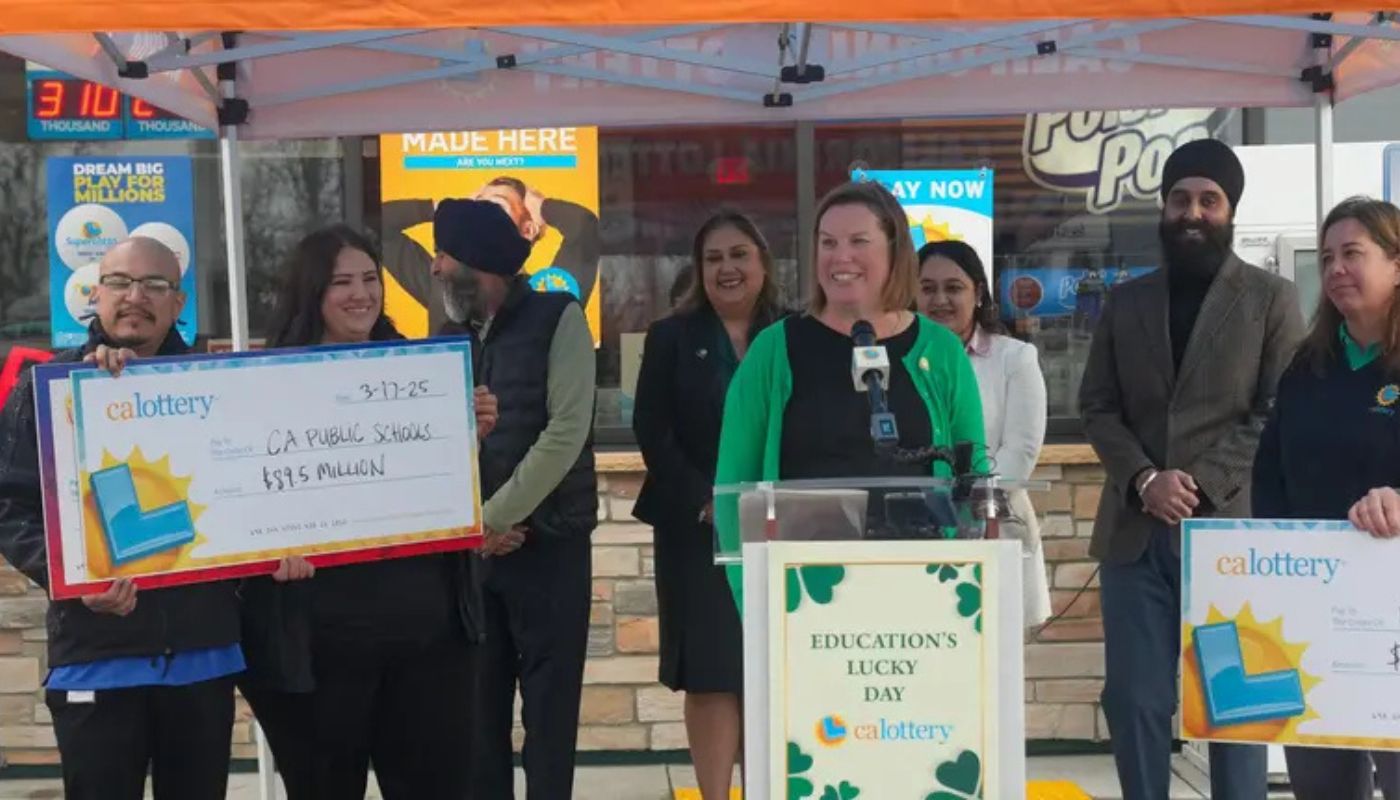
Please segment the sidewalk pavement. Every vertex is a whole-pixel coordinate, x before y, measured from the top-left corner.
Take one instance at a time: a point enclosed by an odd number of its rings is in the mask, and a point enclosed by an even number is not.
[[[582,767],[578,769],[573,800],[673,800],[687,796],[676,791],[696,787],[693,770],[687,765],[653,765],[649,766]],[[1121,798],[1111,758],[1105,755],[1034,757],[1028,759],[1028,780],[1054,782],[1028,787],[1028,800],[1117,800]],[[0,800],[36,800],[62,797],[61,784],[58,780],[0,780]],[[1209,795],[1201,773],[1179,756],[1175,761],[1176,772],[1170,796],[1171,800],[1202,800]],[[240,774],[232,777],[228,800],[259,800],[257,775]],[[523,773],[517,770],[517,796],[524,796]],[[381,800],[373,781],[366,800]],[[700,800],[697,791],[688,800]]]

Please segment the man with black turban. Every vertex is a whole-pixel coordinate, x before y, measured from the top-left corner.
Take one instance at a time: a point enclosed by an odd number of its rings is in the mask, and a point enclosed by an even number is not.
[[[1166,161],[1162,185],[1163,209],[1159,228],[1164,267],[1113,289],[1100,319],[1081,385],[1080,406],[1087,436],[1107,472],[1090,550],[1100,562],[1106,669],[1102,702],[1125,800],[1159,800],[1168,796],[1181,631],[1181,523],[1189,518],[1249,517],[1251,469],[1258,441],[1278,383],[1303,332],[1296,291],[1290,282],[1242,262],[1233,252],[1233,219],[1244,188],[1244,171],[1231,148],[1215,140],[1197,140],[1181,146]],[[1261,745],[1211,744],[1211,796],[1217,800],[1264,800],[1267,794],[1267,754]],[[1210,698],[1190,698],[1198,709]]]
[[[481,564],[486,640],[482,650],[476,735],[476,796],[485,800],[513,799],[512,729],[517,685],[523,698],[524,762],[529,800],[572,797],[575,750],[591,601],[591,534],[597,523],[597,485],[591,439],[596,364],[591,335],[578,299],[569,293],[537,293],[520,273],[532,246],[500,205],[484,200],[444,200],[435,211],[433,276],[441,283],[446,314],[472,334],[475,378],[497,395],[500,411],[495,429],[481,442],[480,471],[485,536]]]

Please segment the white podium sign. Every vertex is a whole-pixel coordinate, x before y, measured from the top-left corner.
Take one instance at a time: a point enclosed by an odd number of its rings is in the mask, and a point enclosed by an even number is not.
[[[921,541],[917,542],[781,542],[745,545],[746,730],[749,798],[848,800],[855,798],[1024,798],[1024,724],[1019,545],[1008,541]]]

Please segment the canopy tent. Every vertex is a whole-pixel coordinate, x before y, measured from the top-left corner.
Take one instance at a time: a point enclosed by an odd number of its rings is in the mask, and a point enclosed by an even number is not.
[[[914,0],[887,0],[876,8],[829,0],[713,0],[703,3],[644,0],[537,0],[524,4],[465,3],[460,0],[126,0],[0,0],[0,50],[114,87],[220,131],[234,349],[247,346],[247,303],[243,267],[237,143],[240,138],[282,138],[536,126],[775,122],[935,117],[1134,108],[1312,106],[1317,110],[1318,212],[1329,207],[1332,101],[1400,82],[1400,32],[1395,15],[1349,0],[1323,15],[1299,0],[957,0],[934,7]]]
[[[0,48],[53,68],[114,86],[207,126],[233,122],[244,138],[289,138],[380,133],[388,124],[400,132],[566,125],[711,124],[1009,114],[1056,110],[1312,105],[1317,90],[1332,90],[1337,100],[1400,80],[1400,32],[1391,15],[1357,13],[1322,18],[1277,16],[1131,19],[1071,18],[949,24],[884,22],[699,24],[657,27],[533,27],[502,25],[450,30],[388,29],[336,32],[261,31],[240,34],[104,33],[0,36]],[[219,63],[238,63],[234,102],[226,103],[215,85]]]
[[[842,0],[714,0],[666,3],[653,0],[532,0],[527,4],[466,3],[459,0],[415,0],[406,3],[375,0],[130,0],[117,5],[108,0],[5,0],[0,4],[0,33],[90,32],[99,18],[105,30],[355,30],[401,28],[454,28],[500,25],[586,25],[609,24],[656,25],[697,23],[778,22],[805,20],[821,22],[879,20],[892,22],[995,19],[1037,19],[1079,16],[1098,18],[1175,17],[1234,14],[1308,14],[1318,7],[1306,0],[1028,0],[952,0],[933,6],[921,0],[883,0],[878,11]],[[1330,3],[1332,11],[1374,11],[1374,5],[1348,0]]]

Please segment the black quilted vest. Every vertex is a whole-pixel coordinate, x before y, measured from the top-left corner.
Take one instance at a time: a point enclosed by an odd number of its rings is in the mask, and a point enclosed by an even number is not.
[[[489,498],[504,485],[548,424],[547,386],[549,349],[561,314],[570,303],[578,302],[569,293],[535,293],[523,278],[517,279],[475,352],[477,382],[488,387],[498,397],[500,413],[496,427],[482,444],[480,461],[483,498]],[[532,531],[549,536],[588,537],[597,524],[598,498],[591,431],[578,458],[558,486],[544,500],[526,522]]]

